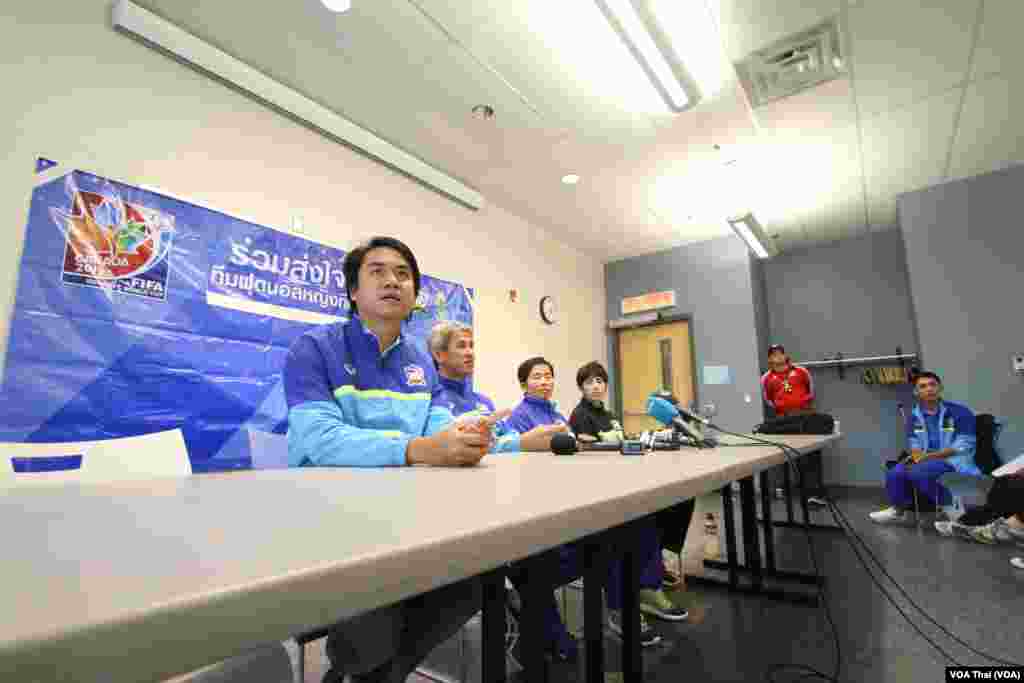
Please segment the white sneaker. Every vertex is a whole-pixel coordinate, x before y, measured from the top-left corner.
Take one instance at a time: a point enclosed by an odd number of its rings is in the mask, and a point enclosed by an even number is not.
[[[953,522],[949,521],[936,521],[933,525],[940,536],[951,537],[954,535],[953,530]]]
[[[1012,566],[1018,569],[1024,570],[1024,558],[1020,557],[1011,558],[1010,562]]]
[[[873,522],[881,524],[895,524],[906,523],[908,520],[908,512],[895,507],[889,507],[880,511],[870,513],[869,517]]]

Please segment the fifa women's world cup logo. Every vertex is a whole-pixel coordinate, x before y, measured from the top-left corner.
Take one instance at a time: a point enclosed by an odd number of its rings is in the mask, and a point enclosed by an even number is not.
[[[63,268],[63,282],[67,284],[101,288],[151,298],[166,299],[169,254],[173,232],[173,217],[143,206],[126,202],[115,196],[73,189],[71,210],[51,209],[52,217],[65,232],[66,240]]]

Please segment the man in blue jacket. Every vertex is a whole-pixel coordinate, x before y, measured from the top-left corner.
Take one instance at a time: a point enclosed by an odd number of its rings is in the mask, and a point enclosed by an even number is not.
[[[475,368],[475,355],[473,331],[468,325],[455,321],[443,321],[436,324],[432,329],[428,345],[436,365],[439,377],[433,395],[434,404],[449,408],[455,417],[463,418],[494,415],[495,409],[493,401],[484,394],[474,391],[472,375]],[[496,441],[491,452],[502,453],[512,453],[526,451],[549,451],[552,435],[568,430],[564,425],[540,425],[521,434],[502,421],[496,424],[494,430]]]
[[[551,400],[554,392],[554,366],[542,357],[534,357],[523,362],[518,368],[517,375],[525,397],[505,421],[508,426],[520,432],[525,432],[542,425],[565,425],[569,423]],[[640,611],[668,621],[680,621],[688,618],[687,610],[676,606],[662,591],[663,573],[664,569],[660,543],[654,523],[644,527],[635,540],[642,556]],[[613,563],[607,586],[607,594],[609,611],[608,624],[611,630],[621,637],[621,563]],[[571,544],[559,548],[559,572],[554,578],[553,588],[570,582],[582,574],[582,565],[578,548]],[[549,615],[549,637],[558,642],[560,651],[573,652],[574,646],[558,615],[554,598],[546,609]],[[661,638],[647,623],[641,614],[641,644],[645,646],[657,644]],[[522,581],[524,576],[513,577],[513,582]]]
[[[952,520],[959,515],[952,505],[952,495],[938,481],[942,475],[951,472],[982,476],[974,460],[976,441],[976,426],[974,414],[967,406],[942,399],[942,383],[938,375],[932,372],[922,372],[914,379],[914,389],[917,401],[906,427],[911,463],[896,465],[887,472],[886,487],[891,506],[869,515],[875,523],[904,523],[907,519],[908,511],[914,507],[913,495],[915,490],[943,509]]]
[[[289,458],[291,466],[396,467],[416,465],[445,466],[475,466],[490,448],[493,419],[482,417],[475,421],[454,423],[451,411],[431,400],[437,378],[431,359],[402,337],[402,324],[409,316],[420,288],[420,271],[414,255],[406,245],[394,238],[376,237],[347,254],[343,266],[353,317],[347,321],[321,326],[301,336],[290,348],[283,372],[289,424],[288,434]],[[345,674],[352,674],[353,683],[398,683],[406,677],[432,649],[455,633],[481,606],[482,598],[478,581],[471,578],[351,619],[331,627],[326,650],[332,666],[323,683],[340,682]]]

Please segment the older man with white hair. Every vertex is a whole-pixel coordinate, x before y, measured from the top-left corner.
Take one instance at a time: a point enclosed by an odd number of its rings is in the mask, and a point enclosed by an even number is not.
[[[433,392],[433,400],[436,405],[447,407],[456,418],[491,415],[495,412],[494,402],[488,397],[473,390],[472,377],[475,366],[473,329],[458,321],[441,321],[433,327],[429,340],[429,349],[437,367],[439,380]],[[494,431],[497,440],[491,451],[495,452],[548,451],[553,434],[566,431],[565,425],[544,425],[521,434],[499,422]]]

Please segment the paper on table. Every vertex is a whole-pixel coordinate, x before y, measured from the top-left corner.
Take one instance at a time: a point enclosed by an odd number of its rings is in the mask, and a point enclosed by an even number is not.
[[[1024,454],[1021,454],[1020,456],[996,469],[992,473],[993,478],[1017,473],[1024,470]]]

